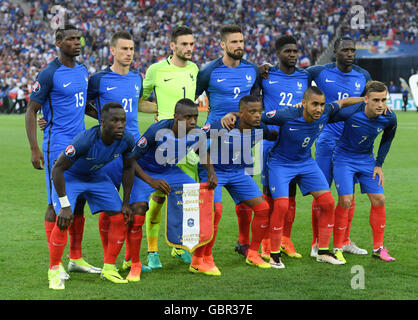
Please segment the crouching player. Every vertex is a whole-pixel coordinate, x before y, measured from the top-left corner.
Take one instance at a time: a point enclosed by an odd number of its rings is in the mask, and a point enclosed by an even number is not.
[[[125,131],[126,114],[122,106],[115,102],[109,102],[103,106],[101,114],[101,124],[77,135],[72,142],[59,157],[54,166],[52,172],[54,186],[53,201],[55,212],[58,212],[56,224],[52,232],[49,248],[50,255],[49,284],[50,289],[64,289],[65,285],[59,274],[59,265],[67,240],[67,230],[74,218],[73,212],[77,198],[81,195],[86,199],[93,214],[103,211],[109,216],[110,222],[108,244],[105,253],[101,277],[116,283],[127,283],[128,281],[120,276],[115,267],[115,261],[123,245],[127,229],[126,222],[131,223],[132,219],[131,210],[129,206],[129,199],[134,177],[134,152],[135,144],[134,137],[130,133]],[[120,156],[121,154],[124,161],[122,179],[124,190],[122,203],[118,192],[110,178],[100,169],[106,164]]]
[[[212,161],[218,180],[218,184],[215,190],[214,201],[215,220],[214,228],[215,232],[211,242],[195,250],[190,270],[192,272],[213,275],[221,275],[213,260],[212,251],[222,213],[222,187],[226,187],[236,204],[244,203],[254,210],[254,217],[251,223],[252,236],[245,263],[262,268],[271,268],[270,264],[265,262],[258,254],[258,249],[263,238],[267,236],[269,223],[269,206],[263,197],[258,185],[246,170],[253,161],[251,149],[264,138],[275,141],[278,133],[269,131],[268,127],[260,122],[263,108],[261,101],[258,97],[247,95],[239,100],[239,111],[234,118],[235,129],[228,131],[224,129],[222,119],[208,124],[204,127],[205,131],[210,132],[210,146]],[[208,179],[208,172],[200,167],[199,174],[202,183]],[[214,272],[205,272],[205,270],[214,270]],[[228,114],[225,118],[232,115]]]
[[[135,174],[139,179],[132,191],[130,203],[135,213],[143,215],[147,212],[150,195],[158,190],[168,195],[171,191],[170,185],[196,183],[196,181],[178,167],[177,164],[186,157],[187,153],[196,148],[202,150],[206,150],[206,135],[196,125],[198,117],[198,109],[196,104],[191,100],[186,98],[178,101],[175,106],[174,114],[174,118],[159,121],[151,125],[139,140],[135,149],[135,157],[138,165],[135,165]],[[204,165],[208,173],[208,189],[214,189],[217,184],[217,178],[209,157],[207,153],[206,157],[201,155]],[[133,252],[131,247],[131,256],[139,255],[139,252]]]
[[[397,122],[396,115],[392,113],[383,114],[386,108],[385,104],[387,93],[387,87],[380,81],[369,81],[365,88],[365,102],[357,106],[350,107],[340,111],[338,117],[345,121],[343,134],[339,141],[333,154],[334,176],[336,188],[339,196],[335,214],[334,245],[335,255],[345,262],[342,252],[342,248],[346,229],[348,225],[348,214],[353,196],[353,178],[357,177],[360,183],[362,193],[367,193],[371,203],[370,220],[373,238],[373,256],[387,262],[395,260],[383,245],[383,241],[385,226],[385,213],[384,178],[382,165],[389,150],[396,131]],[[374,141],[381,132],[383,132],[376,160],[373,155],[373,149]]]

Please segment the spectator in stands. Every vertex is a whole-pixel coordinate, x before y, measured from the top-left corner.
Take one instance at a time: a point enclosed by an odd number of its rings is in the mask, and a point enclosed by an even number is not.
[[[389,83],[388,89],[389,93],[398,93],[399,91],[397,86],[396,86],[392,80]]]

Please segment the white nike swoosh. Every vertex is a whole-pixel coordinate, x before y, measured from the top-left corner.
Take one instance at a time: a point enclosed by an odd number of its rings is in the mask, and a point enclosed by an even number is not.
[[[125,241],[121,241],[117,240],[117,244],[123,244],[124,242]]]
[[[279,82],[277,81],[269,81],[269,84],[273,84]]]
[[[283,227],[278,228],[274,227],[273,226],[273,230],[277,231],[283,229]]]
[[[328,227],[334,227],[334,224],[330,225],[332,224],[328,224]]]
[[[71,82],[70,82],[66,84],[63,84],[63,86],[64,88],[71,84]]]
[[[117,88],[118,87],[107,87],[107,91],[109,91]]]
[[[227,79],[217,79],[217,82],[221,82]]]
[[[290,131],[295,131],[300,129],[293,128],[289,128]]]
[[[326,80],[324,81],[329,82],[334,82],[336,81],[330,80],[326,78]]]
[[[268,225],[261,225],[260,228],[264,228],[262,229],[267,228],[268,228]]]
[[[352,124],[352,127],[360,127],[362,126]]]

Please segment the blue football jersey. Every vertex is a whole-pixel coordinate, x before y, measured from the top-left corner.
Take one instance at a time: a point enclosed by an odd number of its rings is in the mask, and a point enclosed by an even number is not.
[[[89,81],[87,98],[88,96],[88,101],[94,100],[97,109],[99,114],[99,124],[100,122],[100,112],[104,104],[111,102],[117,102],[122,105],[126,113],[126,130],[130,132],[134,137],[136,142],[140,139],[140,134],[138,124],[138,102],[142,94],[143,87],[142,84],[142,76],[136,72],[130,71],[125,75],[121,75],[112,71],[109,66],[106,69],[93,75]]]
[[[288,107],[288,108],[276,111],[274,110],[262,115],[262,121],[267,124],[280,125],[280,134],[279,138],[270,152],[271,157],[284,162],[299,162],[311,159],[311,147],[314,142],[330,119],[335,116],[340,106],[336,103],[326,103],[323,114],[318,120],[311,122],[307,122],[303,116],[303,108]]]
[[[351,72],[345,73],[339,70],[335,62],[324,65],[314,66],[307,69],[317,86],[324,92],[326,99],[329,103],[349,97],[356,97],[363,96],[366,83],[371,80],[371,76],[367,71],[356,65],[353,65]],[[325,127],[321,136],[325,136],[328,134],[339,136],[341,136],[344,124],[342,123],[331,123]]]
[[[64,155],[74,164],[67,172],[83,177],[87,177],[96,174],[101,174],[100,169],[109,162],[121,156],[125,158],[130,158],[134,156],[135,141],[133,135],[125,130],[122,139],[114,141],[111,145],[105,145],[101,139],[100,126],[97,125],[77,135],[70,144],[65,148]]]
[[[227,67],[222,61],[221,57],[205,65],[198,73],[197,82],[196,95],[198,96],[205,92],[208,98],[210,110],[208,116],[207,123],[211,123],[222,118],[229,112],[239,112],[239,100],[244,96],[249,95],[254,87],[258,86],[259,68],[254,64],[242,59],[240,63],[237,67],[233,68]]]
[[[375,140],[381,132],[383,133],[376,161],[376,166],[382,166],[396,132],[397,120],[395,113],[388,113],[385,115],[380,115],[375,118],[368,118],[365,112],[365,103],[341,109],[338,113],[336,120],[343,120],[344,126],[343,134],[337,143],[333,156],[336,161],[343,161],[344,159],[357,160],[367,159],[373,156],[373,148]]]
[[[44,132],[43,145],[42,147],[44,151],[62,151],[72,140],[77,134],[85,130],[84,117],[87,98],[88,72],[86,67],[82,64],[76,63],[75,67],[71,68],[62,65],[57,58],[49,63],[45,69],[41,70],[37,77],[31,94],[30,99],[41,104],[43,116],[47,122]]]
[[[212,123],[204,126],[205,131],[209,133],[208,138],[210,138],[210,153],[212,162],[215,169],[226,171],[249,167],[253,165],[253,161],[252,148],[263,139],[270,140],[275,140],[276,135],[270,131],[268,127],[263,123],[252,129],[245,130],[242,132],[238,129],[227,130],[222,127],[220,119]],[[240,118],[237,117],[235,125],[238,128]]]
[[[167,170],[167,168],[175,166],[186,157],[187,153],[193,148],[198,148],[203,140],[206,145],[206,135],[198,126],[194,131],[200,134],[187,133],[183,138],[176,138],[172,130],[174,119],[166,119],[152,124],[140,138],[135,148],[135,154],[138,159],[138,163],[142,168],[152,172],[161,173]]]

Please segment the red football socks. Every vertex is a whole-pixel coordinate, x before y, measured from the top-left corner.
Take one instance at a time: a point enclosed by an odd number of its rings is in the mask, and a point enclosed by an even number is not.
[[[317,245],[318,241],[318,221],[320,210],[320,209],[315,198],[313,198],[312,205],[312,246]]]
[[[212,256],[212,249],[214,245],[216,238],[218,230],[219,224],[222,214],[223,207],[222,203],[216,202],[214,204],[214,233],[211,241],[207,244],[203,246],[205,248],[203,254],[204,252],[204,256]]]
[[[335,222],[334,226],[333,235],[334,248],[337,248],[342,249],[343,244],[345,239],[348,219],[348,213],[350,209],[348,208],[344,208],[339,204],[338,204],[335,210]]]
[[[250,247],[250,249],[258,252],[259,247],[261,242],[263,238],[267,237],[269,230],[269,216],[270,208],[267,201],[263,201],[263,202],[251,208],[254,210],[254,217],[251,225],[252,237]]]
[[[69,229],[70,251],[70,259],[78,259],[82,257],[82,241],[84,230],[85,219],[84,215],[74,214],[74,219],[72,224],[70,225]]]
[[[241,244],[249,244],[250,242],[250,229],[252,218],[252,209],[244,203],[239,203],[235,208],[238,219],[239,234],[238,241]]]
[[[64,250],[67,243],[67,234],[68,230],[62,231],[59,229],[57,225],[55,225],[51,233],[50,241],[49,245],[50,261],[50,269],[55,266],[58,266],[61,261]]]
[[[55,222],[52,222],[44,221],[45,230],[47,242],[48,244],[50,243],[50,239],[53,228],[54,230]]]
[[[270,234],[271,248],[271,252],[279,252],[280,248],[283,231],[284,219],[289,206],[289,200],[286,196],[286,198],[280,198],[274,199],[274,203],[273,212],[270,218]]]
[[[286,213],[284,221],[283,236],[289,238],[291,237],[291,233],[292,227],[295,217],[296,204],[295,197],[289,197],[289,207],[287,212]]]
[[[108,237],[108,243],[107,248],[105,253],[104,262],[106,264],[115,264],[117,258],[124,243],[126,237],[127,227],[123,215],[120,213],[109,217],[110,223]]]
[[[370,224],[372,229],[373,241],[373,249],[377,249],[383,246],[383,242],[385,227],[385,206],[373,206],[371,207],[370,218]]]
[[[145,219],[145,216],[135,214],[133,218],[133,224],[128,227],[127,236],[127,245],[129,242],[130,254],[130,259],[128,260],[132,259],[132,263],[136,263],[140,262],[140,257],[139,259],[142,237],[142,227],[144,223]],[[125,256],[125,261],[129,261],[127,260],[126,259],[126,254]]]
[[[322,249],[323,248],[328,248],[330,240],[332,235],[334,224],[334,205],[335,203],[333,198],[331,192],[327,192],[316,198],[317,205],[319,206],[320,210],[318,221],[318,248]]]
[[[110,224],[110,220],[108,215],[104,212],[100,212],[99,218],[99,222],[98,227],[99,225],[99,231],[103,248],[104,256],[106,255],[106,251],[108,244],[108,237]]]

